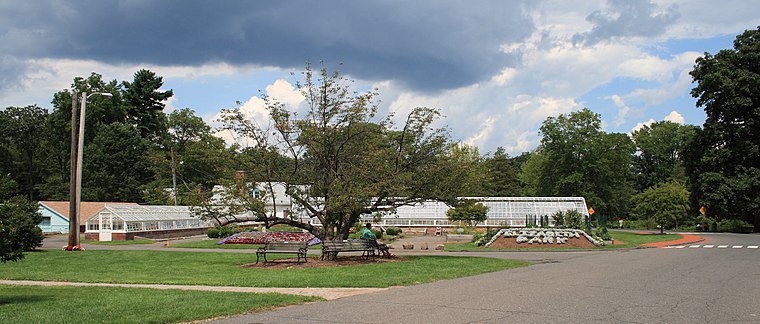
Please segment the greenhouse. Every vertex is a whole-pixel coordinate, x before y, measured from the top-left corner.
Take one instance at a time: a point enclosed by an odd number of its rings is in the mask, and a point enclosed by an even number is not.
[[[486,221],[477,225],[485,227],[495,227],[499,226],[520,227],[530,226],[535,224],[526,224],[526,221],[531,222],[542,216],[550,216],[558,211],[574,210],[588,217],[588,210],[584,197],[468,197],[465,199],[472,199],[480,202],[489,208]],[[431,201],[411,206],[403,206],[398,208],[394,214],[384,215],[379,222],[373,222],[372,214],[361,217],[364,222],[372,222],[380,226],[388,227],[392,226],[399,227],[445,227],[459,225],[449,223],[446,212],[451,208],[442,202]]]
[[[202,220],[192,215],[189,206],[151,206],[129,205],[107,205],[94,215],[87,219],[85,223],[86,227],[85,235],[87,239],[104,241],[119,240],[132,240],[137,236],[145,238],[163,238],[203,234],[210,227],[215,225],[211,222]]]

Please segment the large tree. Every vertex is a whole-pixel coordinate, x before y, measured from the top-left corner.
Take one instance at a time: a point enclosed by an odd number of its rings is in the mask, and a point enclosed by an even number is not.
[[[690,94],[697,99],[697,107],[703,107],[707,117],[702,130],[697,132],[687,151],[686,168],[690,179],[693,207],[701,205],[706,206],[709,215],[720,218],[742,219],[753,223],[756,228],[760,228],[760,90],[760,27],[753,30],[748,30],[736,37],[733,49],[722,50],[716,54],[705,53],[704,57],[698,58],[691,74],[696,85]]]
[[[7,184],[12,182],[17,184],[18,192],[8,192],[7,195],[22,194],[31,200],[40,199],[36,187],[45,177],[45,143],[42,135],[46,133],[46,120],[49,113],[43,108],[34,105],[23,107],[8,107],[0,112],[0,133],[3,137],[0,141],[0,152],[4,154],[0,164],[0,171],[4,172],[3,182]],[[2,197],[6,199],[10,197]]]
[[[149,139],[154,140],[161,137],[167,129],[167,118],[163,111],[165,104],[164,102],[173,96],[173,90],[159,91],[163,84],[162,77],[149,70],[141,69],[135,73],[132,82],[124,81],[123,86],[124,88],[123,95],[128,122],[137,127],[143,137]]]
[[[639,192],[658,184],[670,181],[677,181],[686,184],[686,177],[683,164],[683,154],[687,145],[699,127],[691,125],[681,125],[667,121],[660,121],[633,132],[632,136],[637,148],[637,153],[633,157],[633,163],[637,186]]]
[[[638,218],[646,219],[650,219],[660,226],[662,234],[666,226],[672,228],[684,223],[688,216],[687,212],[689,208],[689,193],[685,186],[677,182],[665,182],[657,185],[633,196],[631,200],[635,204],[634,210]]]
[[[522,186],[518,178],[519,171],[521,166],[519,161],[520,157],[512,158],[506,153],[503,147],[498,147],[492,156],[485,159],[484,163],[487,170],[487,175],[486,188],[487,196],[506,197],[521,196]]]
[[[265,190],[254,198],[247,194],[250,188],[242,190],[226,190],[233,197],[225,201],[232,209],[213,209],[209,203],[194,209],[205,218],[212,214],[226,216],[228,221],[235,220],[233,213],[247,211],[252,218],[271,225],[283,223],[305,229],[324,239],[346,238],[351,227],[365,214],[382,214],[400,206],[413,204],[430,199],[454,202],[458,195],[456,178],[462,174],[450,157],[451,146],[447,130],[432,126],[439,114],[435,109],[415,108],[403,120],[399,128],[393,127],[392,118],[376,118],[375,90],[358,93],[349,87],[350,82],[336,72],[331,73],[325,68],[315,71],[307,65],[303,81],[296,84],[304,100],[300,107],[290,107],[272,97],[264,96],[271,120],[251,120],[238,109],[225,111],[223,121],[228,129],[250,138],[256,145],[250,149],[256,153],[247,167],[249,178]],[[273,182],[283,182],[286,193],[295,200],[307,217],[318,220],[322,227],[316,227],[291,217],[279,218],[267,212],[264,203],[271,200]],[[235,205],[244,206],[242,210]]]
[[[547,118],[541,126],[542,140],[536,151],[524,165],[520,175],[521,180],[526,184],[526,193],[531,195],[550,196],[580,196],[585,197],[588,205],[603,215],[619,215],[627,212],[628,200],[632,191],[631,183],[632,179],[631,155],[634,151],[634,145],[625,134],[602,132],[600,115],[585,109],[570,114]]]

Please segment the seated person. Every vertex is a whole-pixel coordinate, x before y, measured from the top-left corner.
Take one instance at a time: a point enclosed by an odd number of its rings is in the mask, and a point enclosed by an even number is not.
[[[367,239],[376,240],[376,236],[372,230],[371,229],[371,223],[366,223],[365,226],[362,231],[362,235],[361,238],[363,239]],[[387,245],[381,242],[377,242],[377,248],[379,252],[388,257],[392,255],[390,253]]]

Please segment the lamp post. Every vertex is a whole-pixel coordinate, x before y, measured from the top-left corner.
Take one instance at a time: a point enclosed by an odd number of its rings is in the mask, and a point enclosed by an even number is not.
[[[107,92],[93,93],[88,96],[85,90],[81,95],[81,105],[79,121],[79,126],[78,141],[74,142],[74,132],[75,104],[75,95],[73,96],[72,103],[72,151],[71,149],[72,160],[74,159],[74,150],[75,144],[77,149],[76,164],[75,181],[72,181],[74,188],[70,189],[70,193],[74,193],[75,199],[74,208],[71,208],[71,195],[69,198],[70,207],[69,224],[69,243],[66,249],[69,250],[77,249],[80,244],[79,235],[79,224],[81,220],[81,185],[82,167],[86,106],[87,100],[94,95],[99,95],[112,97],[112,94]],[[75,164],[72,162],[72,166]]]

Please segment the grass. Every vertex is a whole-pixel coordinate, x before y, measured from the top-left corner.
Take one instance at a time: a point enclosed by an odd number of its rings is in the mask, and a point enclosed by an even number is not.
[[[192,291],[104,287],[61,287],[0,285],[0,311],[3,323],[163,323],[184,322],[265,310],[280,306],[320,300],[322,298],[269,293],[248,293]]]
[[[610,235],[616,240],[624,242],[624,244],[606,245],[600,248],[608,249],[629,248],[634,248],[647,243],[675,240],[682,238],[682,236],[677,234],[666,234],[662,235],[656,234],[641,234],[629,232],[615,231],[609,231]],[[477,246],[474,243],[469,242],[465,243],[447,243],[444,247],[446,251],[550,251],[573,250],[588,250],[587,248],[565,247],[548,247],[526,248],[492,248]]]
[[[85,244],[100,245],[120,246],[125,245],[131,245],[152,244],[156,242],[154,240],[144,239],[137,239],[135,240],[119,240],[109,241],[87,240],[81,240],[81,243]]]
[[[209,240],[205,240],[193,241],[178,243],[170,243],[169,247],[176,248],[192,248],[215,249],[247,249],[254,250],[263,245],[251,244],[216,244],[220,240],[214,239]]]
[[[660,242],[680,239],[684,236],[677,234],[640,234],[631,232],[615,231],[609,231],[614,240],[618,240],[624,242],[624,244],[605,246],[605,248],[633,248],[647,243]]]
[[[410,261],[381,263],[353,266],[313,268],[300,268],[296,265],[287,269],[276,269],[240,267],[255,262],[255,253],[180,252],[164,251],[133,251],[123,250],[70,252],[55,250],[45,250],[27,254],[23,261],[3,264],[0,268],[0,279],[16,280],[66,281],[79,282],[182,284],[195,285],[265,287],[379,287],[402,286],[463,277],[528,265],[528,263],[520,261],[474,257],[424,256],[410,257]]]

